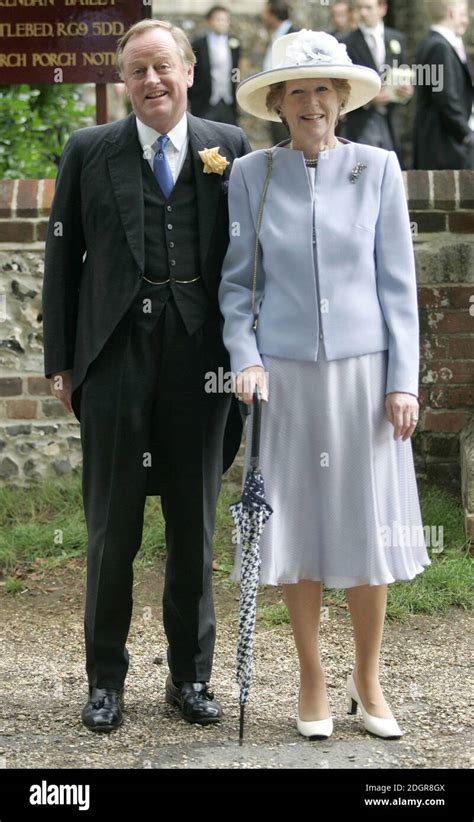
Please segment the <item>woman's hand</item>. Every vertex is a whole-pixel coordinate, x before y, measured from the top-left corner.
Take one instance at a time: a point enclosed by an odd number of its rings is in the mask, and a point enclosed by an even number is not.
[[[394,439],[398,439],[401,435],[404,442],[411,437],[414,432],[419,416],[419,404],[417,398],[413,395],[408,393],[392,392],[385,396],[385,409],[388,420],[394,425]]]
[[[259,366],[252,366],[243,370],[237,375],[236,382],[236,388],[235,392],[237,397],[243,402],[248,405],[252,404],[255,386],[259,387],[262,400],[268,401],[268,389],[266,373],[263,367]]]

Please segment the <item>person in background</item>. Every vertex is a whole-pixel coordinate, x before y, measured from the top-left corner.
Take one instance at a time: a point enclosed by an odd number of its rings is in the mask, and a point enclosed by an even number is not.
[[[230,13],[224,6],[216,5],[208,10],[206,17],[209,32],[193,41],[193,50],[196,56],[195,77],[193,86],[189,89],[188,96],[191,112],[196,116],[215,121],[237,125],[238,117],[235,96],[236,85],[239,80],[238,67],[240,56],[240,44],[236,37],[229,37]]]
[[[418,46],[415,57],[415,64],[423,67],[423,82],[416,86],[416,111],[414,135],[414,169],[473,169],[474,139],[469,123],[473,99],[473,70],[467,58],[462,38],[470,21],[467,0],[433,0],[426,3],[431,25],[429,35]]]
[[[372,68],[381,73],[387,65],[406,65],[405,36],[397,30],[384,26],[384,18],[388,10],[387,3],[382,0],[355,0],[355,8],[359,18],[358,28],[344,37],[342,41],[346,46],[348,54],[354,63]],[[400,159],[400,105],[390,101],[390,94],[383,86],[380,93],[368,104],[349,114],[340,127],[337,133],[349,140],[395,151]],[[401,102],[413,96],[413,88],[408,85],[400,85],[397,92]]]
[[[339,40],[354,29],[350,5],[349,0],[337,0],[332,5],[330,9],[330,16],[333,29],[331,32],[332,36]]]
[[[270,41],[263,62],[263,72],[272,69],[272,48],[275,41],[286,34],[297,32],[299,29],[293,25],[290,16],[290,6],[287,0],[267,0],[261,15],[262,20],[270,35]],[[280,142],[287,137],[287,131],[283,123],[271,122],[269,124],[273,144]]]

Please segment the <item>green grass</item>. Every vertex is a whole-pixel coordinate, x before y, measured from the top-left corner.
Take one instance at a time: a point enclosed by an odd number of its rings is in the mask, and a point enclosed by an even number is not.
[[[70,558],[86,556],[87,535],[82,507],[80,476],[75,476],[66,480],[37,483],[26,489],[0,488],[0,569],[3,574],[5,591],[12,594],[22,589],[21,576],[40,561],[42,568],[52,567]],[[410,582],[393,583],[389,587],[387,619],[406,621],[412,613],[444,613],[453,605],[470,611],[473,605],[474,573],[472,560],[469,556],[464,534],[462,509],[459,500],[442,489],[419,482],[419,488],[424,523],[444,527],[444,548],[439,554],[428,548],[432,565]],[[239,498],[239,486],[224,485],[217,512],[214,554],[219,564],[218,574],[226,588],[239,588],[229,578],[233,560],[232,527],[229,504]],[[147,566],[165,549],[165,531],[159,498],[147,498],[142,546],[136,562],[137,566]],[[286,606],[281,602],[258,608],[259,624],[273,626],[288,622]],[[346,603],[343,590],[325,589],[323,604],[335,607]]]
[[[82,505],[81,479],[79,475],[60,482],[53,480],[33,484],[28,488],[14,489],[6,487],[0,489],[0,569],[4,574],[33,565],[38,558],[47,561],[42,563],[43,567],[51,567],[64,560],[85,555],[87,546],[87,532]],[[163,521],[159,499],[150,496],[146,504],[146,521],[140,553],[140,563],[146,564],[155,558],[157,551],[163,550],[165,542]]]
[[[7,577],[5,581],[5,589],[6,593],[13,594],[20,593],[23,589],[23,584],[21,580],[17,578],[11,577]]]
[[[75,477],[61,482],[53,481],[35,484],[27,489],[14,489],[6,487],[0,489],[0,568],[7,574],[15,569],[33,564],[38,557],[48,560],[47,564],[52,566],[62,560],[84,554],[86,549],[87,539],[82,508],[80,479]]]

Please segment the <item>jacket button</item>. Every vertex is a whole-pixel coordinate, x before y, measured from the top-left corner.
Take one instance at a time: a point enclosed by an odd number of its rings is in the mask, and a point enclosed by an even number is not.
[[[173,241],[170,241],[169,246],[170,248],[174,248],[175,244]]]
[[[323,335],[324,334],[320,333],[319,337],[322,341],[323,337]]]
[[[167,205],[167,211],[170,212],[172,211],[172,207],[171,205]]]
[[[168,224],[167,226],[168,230],[172,230],[173,226],[172,224]]]
[[[176,260],[172,259],[170,261],[170,265],[173,266],[177,265],[176,264]]]

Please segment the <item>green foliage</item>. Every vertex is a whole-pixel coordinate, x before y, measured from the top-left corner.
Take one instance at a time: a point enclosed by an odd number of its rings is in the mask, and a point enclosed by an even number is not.
[[[0,179],[28,178],[33,179],[52,178],[56,176],[58,162],[67,139],[74,130],[94,123],[94,107],[83,102],[83,86],[66,85],[46,85],[30,86],[26,85],[0,86]]]

